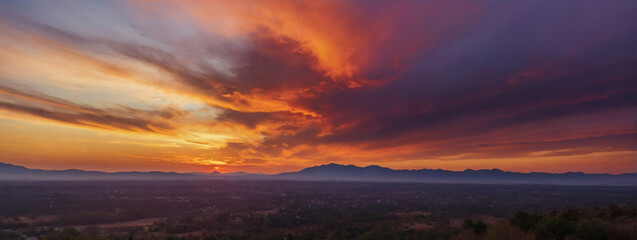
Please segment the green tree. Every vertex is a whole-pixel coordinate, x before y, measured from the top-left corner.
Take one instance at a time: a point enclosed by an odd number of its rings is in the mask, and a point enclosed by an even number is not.
[[[465,219],[465,220],[462,224],[462,228],[466,230],[467,229],[473,230],[473,231],[476,235],[481,236],[485,234],[487,230],[487,227],[485,223],[479,220],[478,220],[475,222],[471,220],[467,219]]]
[[[524,211],[517,211],[514,216],[511,220],[510,223],[514,226],[520,229],[525,232],[532,230],[541,219],[542,218],[540,215],[536,214],[530,214]]]
[[[543,218],[535,227],[535,234],[538,239],[550,239],[563,240],[568,236],[573,234],[574,230],[573,223],[564,220],[556,216],[548,215]]]

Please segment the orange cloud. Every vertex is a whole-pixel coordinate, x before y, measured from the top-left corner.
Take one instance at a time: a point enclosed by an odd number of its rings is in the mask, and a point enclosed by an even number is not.
[[[577,169],[592,169],[606,156],[624,165],[634,152],[634,88],[631,58],[624,50],[628,45],[623,17],[618,14],[599,20],[616,28],[596,28],[569,21],[583,18],[580,11],[554,15],[546,3],[497,5],[487,2],[464,1],[442,2],[258,1],[139,1],[100,4],[100,17],[68,11],[68,5],[24,4],[24,8],[0,10],[0,120],[11,131],[0,139],[0,150],[8,153],[5,159],[52,166],[55,162],[91,166],[113,169],[117,164],[146,169],[209,169],[275,172],[331,162],[410,168],[426,167],[455,169],[500,167],[509,170],[529,170],[533,164],[555,172],[561,169],[555,162],[573,164],[578,156],[588,159]],[[547,16],[526,25],[518,16],[538,16],[538,8]],[[563,34],[574,27],[582,34],[575,37]],[[590,11],[612,12],[614,6],[603,6]]]

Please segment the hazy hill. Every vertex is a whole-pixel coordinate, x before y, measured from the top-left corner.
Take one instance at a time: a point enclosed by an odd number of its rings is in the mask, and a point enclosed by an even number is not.
[[[190,179],[195,179],[200,178],[203,176],[195,173],[186,173],[164,172],[155,171],[149,172],[119,172],[113,173],[94,171],[87,171],[74,169],[62,170],[49,170],[31,169],[23,167],[4,163],[0,163],[0,180],[155,180]],[[206,175],[204,177],[212,177],[216,175]]]
[[[500,184],[547,184],[570,185],[604,185],[633,186],[637,185],[637,173],[630,173],[618,175],[606,174],[590,174],[578,172],[571,172],[558,174],[537,172],[529,173],[510,172],[497,169],[485,170],[473,170],[457,171],[424,169],[416,170],[395,170],[374,165],[366,167],[359,167],[351,165],[327,164],[308,168],[295,172],[282,173],[274,176],[278,179],[312,181],[365,181],[388,182],[425,182],[448,183],[477,183]]]
[[[229,173],[225,174],[217,172],[205,173],[147,172],[119,172],[111,173],[95,171],[88,171],[72,169],[68,170],[48,170],[32,169],[0,162],[0,180],[175,180],[220,179],[238,180],[242,179],[259,180],[323,181],[358,181],[381,182],[411,182],[434,183],[471,183],[494,184],[545,184],[568,185],[598,185],[637,186],[637,173],[630,173],[617,175],[607,174],[590,174],[578,172],[571,172],[558,174],[537,172],[529,173],[510,172],[497,169],[485,170],[473,170],[457,171],[424,169],[416,170],[395,170],[374,165],[365,167],[349,165],[330,164],[306,168],[297,172],[289,172],[272,175],[243,173]]]

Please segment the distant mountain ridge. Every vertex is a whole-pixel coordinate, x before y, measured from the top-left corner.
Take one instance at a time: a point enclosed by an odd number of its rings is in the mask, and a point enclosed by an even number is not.
[[[88,171],[75,169],[59,170],[51,170],[31,169],[21,166],[4,163],[0,163],[0,180],[144,180],[167,179],[179,179],[198,178],[197,173],[187,173],[165,172],[156,171],[144,172],[133,171],[129,172],[120,172],[112,173],[96,171]]]
[[[628,173],[616,175],[610,174],[591,174],[579,172],[555,173],[548,173],[538,172],[526,173],[503,171],[499,169],[454,171],[438,169],[396,170],[375,165],[360,167],[352,165],[342,165],[333,163],[306,168],[296,172],[289,172],[271,175],[246,173],[241,172],[224,174],[216,171],[209,173],[183,173],[154,171],[148,172],[117,172],[113,173],[96,171],[87,171],[74,169],[64,170],[49,170],[31,169],[24,167],[0,162],[0,180],[9,180],[42,181],[47,180],[62,181],[85,180],[194,180],[217,179],[240,180],[277,180],[300,181],[346,181],[379,182],[451,183],[504,184],[540,184],[563,185],[597,185],[620,186],[637,186],[637,173]]]
[[[610,174],[591,174],[579,172],[555,173],[533,172],[529,173],[511,172],[498,169],[491,169],[456,171],[444,170],[440,169],[398,170],[373,165],[365,167],[359,167],[352,165],[342,165],[330,164],[312,167],[296,172],[282,173],[275,176],[279,178],[289,180],[318,181],[353,181],[410,182],[455,183],[511,184],[541,184],[564,185],[602,185],[625,186],[637,186],[637,173],[628,173],[616,175]]]

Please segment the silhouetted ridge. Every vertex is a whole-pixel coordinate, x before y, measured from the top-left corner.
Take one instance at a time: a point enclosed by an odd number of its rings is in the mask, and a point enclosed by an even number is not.
[[[536,172],[528,173],[511,172],[498,169],[483,169],[477,170],[467,169],[463,171],[453,171],[438,169],[396,170],[375,165],[360,167],[352,165],[342,165],[333,163],[306,168],[296,172],[290,172],[272,175],[237,172],[224,174],[216,171],[211,173],[183,173],[154,171],[146,172],[119,172],[111,173],[95,171],[87,171],[75,169],[63,170],[46,170],[32,169],[0,162],[0,180],[151,180],[191,180],[195,179],[266,180],[319,181],[356,181],[379,182],[409,182],[432,183],[468,183],[491,184],[548,184],[571,185],[602,185],[637,186],[637,173],[629,173],[617,175],[607,174],[590,174],[579,172],[569,172],[560,174]]]
[[[637,173],[632,173],[616,175],[606,174],[589,174],[578,172],[570,172],[561,174],[545,173],[524,173],[504,171],[499,169],[483,169],[477,170],[467,169],[463,171],[452,171],[439,169],[399,170],[395,170],[375,165],[364,167],[360,167],[352,165],[342,165],[332,163],[324,165],[309,167],[297,172],[280,173],[274,176],[278,179],[312,181],[362,181],[385,182],[420,182],[443,183],[471,183],[494,184],[549,184],[572,185],[637,185]]]

